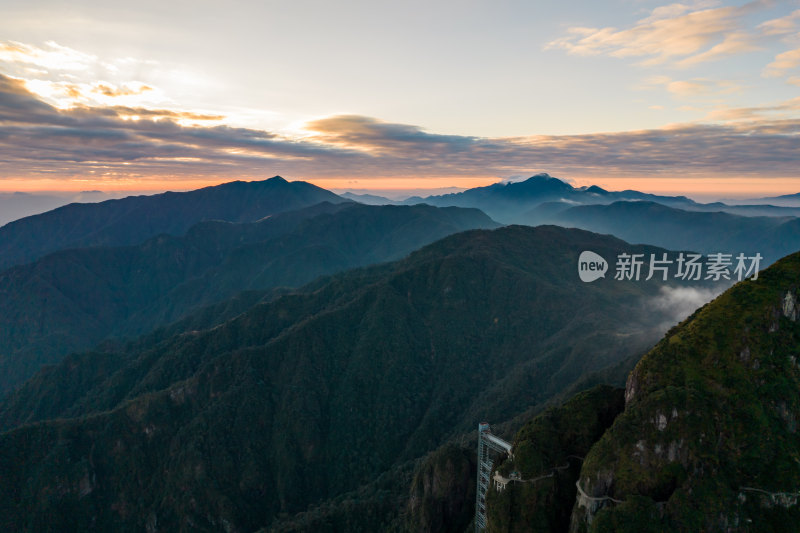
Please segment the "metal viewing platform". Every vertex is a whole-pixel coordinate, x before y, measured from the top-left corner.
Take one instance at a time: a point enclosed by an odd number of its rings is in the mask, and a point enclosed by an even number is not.
[[[493,460],[490,456],[490,452],[507,453],[511,456],[511,444],[492,434],[489,424],[484,422],[479,424],[479,433],[477,459],[478,460],[477,471],[476,509],[475,514],[475,533],[485,531],[486,527],[486,505],[485,498],[490,482],[490,476],[493,464]]]

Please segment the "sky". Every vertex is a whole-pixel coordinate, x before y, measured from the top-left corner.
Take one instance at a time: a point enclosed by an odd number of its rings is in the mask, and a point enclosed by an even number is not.
[[[417,1],[190,1],[28,0],[4,4],[0,25],[0,191],[139,191],[184,190],[236,179],[257,180],[277,175],[330,188],[393,193],[479,186],[546,172],[577,185],[718,197],[762,196],[800,192],[800,0],[737,2],[706,0],[672,3],[631,0],[543,2],[501,0]]]

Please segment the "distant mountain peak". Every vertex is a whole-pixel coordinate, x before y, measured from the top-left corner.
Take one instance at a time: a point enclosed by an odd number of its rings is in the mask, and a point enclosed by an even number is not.
[[[516,183],[541,182],[557,182],[565,185],[569,185],[566,182],[547,173],[541,173],[534,175],[527,179],[520,182],[513,182]]]
[[[586,188],[585,191],[591,193],[601,194],[603,195],[608,194],[608,191],[596,185],[593,185]]]
[[[523,190],[537,193],[544,192],[571,192],[575,190],[572,186],[565,182],[546,173],[542,173],[533,176],[524,181],[510,183],[506,185],[506,189],[510,191],[512,190],[519,191]]]
[[[152,195],[132,196],[95,203],[69,204],[53,210],[14,221],[0,228],[0,270],[13,265],[32,261],[49,253],[67,248],[107,245],[120,246],[140,243],[160,233],[182,235],[193,225],[204,220],[224,220],[234,222],[251,222],[275,213],[308,207],[323,201],[338,203],[346,201],[331,192],[304,181],[289,182],[279,175],[264,180],[246,181],[238,180],[184,192],[168,192]]]
[[[501,186],[516,185],[524,183],[532,183],[539,182],[556,181],[562,183],[566,183],[560,179],[550,175],[549,173],[543,172],[544,173],[539,173],[524,179],[503,181],[493,184],[496,186]]]
[[[274,186],[280,186],[286,184],[290,184],[290,182],[280,176],[277,175],[273,177],[261,180],[253,180],[249,181],[243,180],[237,180],[229,182],[225,182],[215,186],[209,188],[231,186],[261,186],[265,185]]]

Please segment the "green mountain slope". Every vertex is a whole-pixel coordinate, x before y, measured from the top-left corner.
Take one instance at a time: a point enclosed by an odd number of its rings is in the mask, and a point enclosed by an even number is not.
[[[184,234],[190,227],[204,220],[221,220],[233,222],[251,222],[272,214],[303,208],[323,202],[339,203],[346,201],[335,194],[305,182],[289,182],[278,176],[267,180],[250,182],[238,181],[182,193],[170,192],[148,196],[135,196],[96,203],[74,203],[41,214],[20,219],[0,227],[0,270],[29,262],[59,250],[91,246],[121,246],[137,244],[162,233],[179,236]]]
[[[800,254],[794,254],[774,264],[755,281],[741,282],[674,329],[636,366],[627,383],[625,411],[587,456],[581,474],[582,488],[589,497],[610,497],[622,501],[578,499],[573,516],[572,531],[795,531],[800,514],[800,438],[797,433],[797,420],[800,413],[800,369],[797,360],[800,344],[797,299],[800,275]]]
[[[554,476],[531,483],[511,482],[505,491],[489,490],[489,531],[611,532],[796,531],[800,512],[800,439],[797,433],[800,381],[800,304],[800,252],[782,259],[760,274],[757,280],[742,281],[675,327],[639,361],[627,379],[624,408],[607,430],[597,432],[596,409],[619,402],[621,391],[599,389],[577,395],[562,406],[529,422],[514,438],[513,459],[500,464],[496,471],[506,476],[513,467],[527,480],[532,472],[552,472]],[[567,458],[567,454],[576,455],[560,473],[552,466]]]
[[[325,203],[305,209],[276,215],[256,223],[242,224],[207,222],[196,225],[183,237],[159,236],[135,247],[93,248],[57,252],[29,265],[15,267],[0,274],[0,393],[22,382],[42,365],[57,362],[69,351],[88,349],[107,337],[134,336],[178,319],[198,307],[226,299],[243,290],[263,290],[280,286],[300,286],[319,276],[359,266],[396,259],[439,238],[468,229],[498,226],[479,210],[422,206],[369,206]]]
[[[655,308],[644,314],[662,283],[600,281],[582,284],[575,273],[577,255],[587,248],[609,257],[622,250],[655,251],[586,232],[552,227],[509,227],[491,231],[472,231],[454,235],[425,248],[398,262],[340,275],[303,291],[260,304],[217,327],[134,344],[128,351],[71,356],[52,376],[60,381],[75,376],[85,385],[82,391],[46,384],[48,376],[40,376],[35,393],[50,390],[59,405],[37,405],[43,420],[0,433],[0,525],[6,529],[38,531],[135,530],[156,526],[165,530],[247,531],[288,522],[293,515],[373,485],[461,433],[473,431],[477,419],[507,420],[550,399],[588,374],[632,357],[651,343],[664,319]],[[15,401],[33,405],[24,388],[4,401],[0,413],[15,412]],[[385,522],[373,513],[399,512],[378,505],[362,509],[376,524]]]
[[[516,435],[513,442],[513,458],[509,458],[497,465],[495,471],[504,478],[511,479],[513,473],[515,479],[509,482],[503,490],[491,490],[487,495],[487,532],[567,531],[576,494],[575,482],[578,478],[582,459],[624,408],[624,391],[607,386],[599,386],[578,394],[563,405],[549,409],[525,425]]]

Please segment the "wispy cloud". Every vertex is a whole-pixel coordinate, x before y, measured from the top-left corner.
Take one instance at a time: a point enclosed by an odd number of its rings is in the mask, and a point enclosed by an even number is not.
[[[684,58],[676,63],[678,67],[686,67],[715,60],[727,56],[732,56],[761,49],[756,43],[756,39],[750,34],[746,32],[741,31],[730,33],[724,36],[721,42],[704,51]]]
[[[25,80],[27,89],[54,106],[64,109],[76,106],[157,106],[171,103],[161,90],[151,84],[132,80],[121,82],[110,81],[120,76],[121,69],[128,71],[151,67],[158,63],[150,60],[144,61],[129,57],[107,60],[50,41],[38,46],[12,41],[0,41],[0,72]]]
[[[764,123],[789,122],[800,113],[800,97],[798,97],[773,105],[769,105],[749,107],[721,107],[714,110],[709,113],[706,118],[709,120],[720,121],[747,121]]]
[[[12,41],[6,42],[0,42],[0,61],[7,63],[21,64],[48,70],[49,71],[79,71],[88,70],[98,63],[98,57],[78,51],[51,41],[46,42],[44,48]]]
[[[786,16],[766,21],[762,23],[758,26],[759,31],[764,35],[768,36],[783,35],[791,34],[797,30],[797,26],[800,21],[800,9],[799,9]]]
[[[772,37],[777,36],[789,49],[778,53],[774,58],[762,71],[762,76],[766,78],[784,78],[787,83],[794,85],[800,85],[800,78],[797,71],[800,66],[800,8],[783,17],[769,20],[759,25],[759,30],[766,36]]]
[[[56,108],[31,92],[22,80],[0,75],[0,178],[44,177],[66,179],[128,180],[244,177],[280,174],[307,178],[342,177],[399,177],[438,178],[521,175],[537,168],[568,176],[699,177],[707,176],[800,177],[800,119],[778,119],[757,111],[733,119],[749,119],[716,125],[686,124],[651,130],[586,135],[497,138],[434,134],[412,125],[383,122],[375,118],[353,115],[333,116],[307,122],[305,136],[291,137],[268,131],[219,125],[214,115],[188,115],[180,111],[119,106]],[[181,123],[185,119],[194,119],[195,127]]]
[[[798,48],[781,53],[776,56],[773,62],[767,65],[762,74],[766,77],[781,77],[785,76],[790,72],[800,66],[800,46]]]
[[[623,58],[637,58],[642,65],[658,65],[668,63],[674,66],[685,67],[757,49],[756,38],[742,28],[741,18],[748,9],[733,7],[704,8],[709,4],[704,2],[690,6],[678,3],[656,8],[651,15],[628,28],[620,29],[612,27],[599,28],[585,27],[573,27],[568,29],[568,34],[547,44],[546,49],[562,49],[574,55],[607,55]]]
[[[663,88],[672,95],[681,99],[691,99],[699,97],[718,97],[742,91],[742,87],[737,83],[729,80],[718,80],[698,77],[681,80],[676,80],[668,76],[661,75],[647,78],[639,88],[644,89]]]

